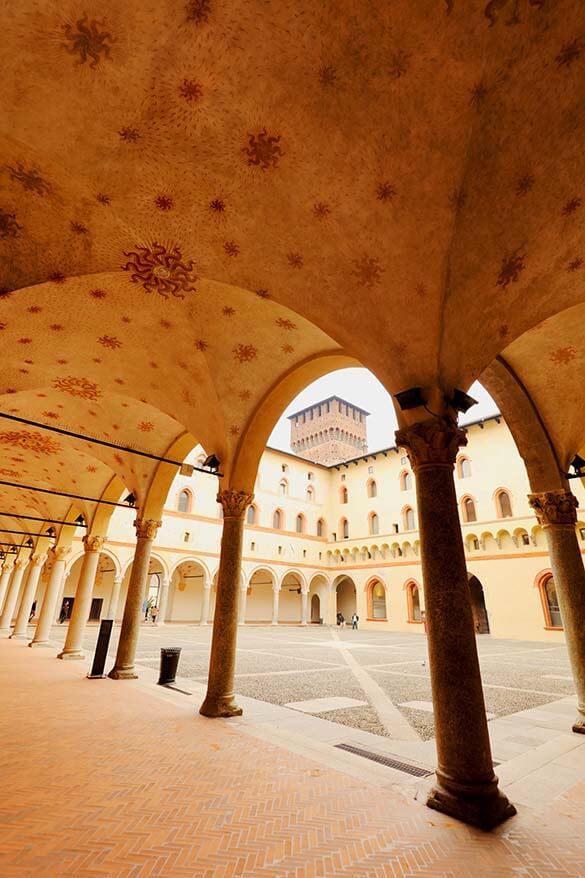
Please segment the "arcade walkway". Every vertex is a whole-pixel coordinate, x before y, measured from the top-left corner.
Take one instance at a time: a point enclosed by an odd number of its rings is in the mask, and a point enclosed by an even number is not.
[[[415,876],[494,878],[515,874],[541,878],[585,875],[585,841],[580,830],[585,816],[585,784],[578,785],[537,814],[520,805],[518,816],[491,834],[484,834],[427,809],[414,799],[416,786],[397,786],[389,769],[368,763],[368,780],[329,761],[310,760],[285,747],[266,742],[252,719],[208,720],[195,715],[195,699],[154,687],[152,675],[146,668],[137,682],[86,681],[82,664],[56,662],[53,650],[29,650],[21,642],[0,641],[2,796],[0,807],[0,874],[4,876],[76,876],[234,878],[345,876],[352,878]]]

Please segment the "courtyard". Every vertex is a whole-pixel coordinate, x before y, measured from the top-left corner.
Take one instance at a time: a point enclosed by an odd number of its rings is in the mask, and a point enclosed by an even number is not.
[[[237,694],[398,742],[428,742],[435,736],[426,636],[323,626],[245,626],[239,627],[236,678]],[[487,715],[490,723],[529,710],[534,710],[573,695],[574,689],[565,645],[495,639],[485,635],[477,637]],[[137,666],[155,671],[159,668],[161,647],[181,647],[178,675],[186,691],[196,692],[206,683],[212,626],[175,625],[157,626],[143,622],[137,652]],[[494,759],[501,762],[522,751],[522,742],[494,744]],[[84,641],[88,659],[93,654],[98,626],[89,626]],[[51,637],[56,646],[64,642],[65,626],[54,626]],[[110,656],[113,661],[119,629],[115,627],[110,645]],[[190,689],[187,680],[198,686]]]

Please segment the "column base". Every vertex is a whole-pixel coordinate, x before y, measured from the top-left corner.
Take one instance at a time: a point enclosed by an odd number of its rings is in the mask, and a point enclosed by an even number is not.
[[[28,633],[18,634],[13,633],[11,634],[10,635],[10,639],[26,640],[29,636]]]
[[[572,727],[572,731],[577,734],[585,735],[585,717],[579,714]]]
[[[0,637],[10,637],[11,628],[3,628],[1,629],[0,630]]]
[[[32,648],[40,647],[47,648],[51,647],[52,645],[48,640],[42,641],[34,641],[34,640],[30,642],[29,641],[28,646]]]
[[[278,626],[278,621],[272,621],[271,624],[273,626]]]
[[[68,652],[62,652],[57,655],[57,658],[63,660],[80,660],[85,659],[85,654],[79,650]]]
[[[306,621],[302,621],[299,623],[300,627],[306,627],[308,623]]]
[[[200,626],[207,626],[209,622],[201,620],[199,623]]]
[[[112,679],[117,680],[138,679],[138,675],[135,673],[134,668],[118,668],[114,667],[108,674],[107,676]]]
[[[207,695],[199,710],[201,715],[211,718],[229,718],[242,715],[244,710],[235,703],[233,695],[215,697]]]
[[[437,782],[432,788],[426,803],[427,807],[445,814],[463,822],[487,831],[491,830],[517,813],[515,808],[497,787],[490,793],[478,795],[456,795],[448,791]]]

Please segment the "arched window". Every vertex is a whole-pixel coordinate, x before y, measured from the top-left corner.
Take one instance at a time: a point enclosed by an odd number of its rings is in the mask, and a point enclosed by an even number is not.
[[[370,479],[367,484],[367,495],[369,498],[373,498],[377,496],[377,485],[375,479]]]
[[[457,471],[459,478],[467,478],[471,476],[471,464],[470,460],[466,457],[460,457],[457,462]]]
[[[273,529],[279,530],[282,529],[283,521],[283,517],[281,509],[276,509],[273,514],[272,525]]]
[[[476,512],[475,501],[471,497],[467,497],[462,500],[463,522],[473,522],[477,521],[477,516]]]
[[[347,519],[343,518],[340,523],[340,529],[343,539],[349,539],[349,525]]]
[[[282,479],[279,484],[279,492],[281,496],[287,495],[288,493],[288,483],[286,479]]]
[[[316,533],[318,537],[322,537],[325,536],[326,529],[325,525],[325,521],[321,518],[317,521],[317,524]]]
[[[179,512],[186,513],[190,512],[192,499],[190,490],[185,489],[180,492],[178,499],[178,504],[177,508]]]
[[[347,487],[343,486],[340,491],[340,501],[343,505],[348,503],[348,492]]]
[[[375,535],[379,534],[379,516],[375,513],[371,513],[369,520],[369,531],[371,535]]]
[[[386,590],[382,582],[375,580],[370,583],[368,590],[368,615],[371,620],[387,620]]]
[[[421,622],[422,620],[421,612],[419,586],[413,582],[407,585],[407,598],[408,620],[410,622]]]
[[[255,505],[249,505],[246,515],[246,523],[249,525],[256,525],[256,515],[257,511]]]
[[[502,489],[497,492],[496,497],[496,507],[497,517],[502,518],[512,517],[513,515],[510,495],[507,490]]]
[[[314,500],[314,491],[312,487],[308,487],[306,490],[306,501],[309,502],[313,502]]]
[[[403,511],[403,522],[405,531],[415,530],[416,528],[415,514],[413,509],[410,507],[405,507]]]
[[[305,520],[303,515],[302,514],[298,514],[296,518],[296,523],[295,528],[297,533],[302,533],[304,532],[304,528]]]
[[[400,476],[400,489],[403,491],[407,491],[412,489],[413,485],[413,478],[411,473],[407,471],[403,471]]]
[[[545,626],[551,628],[564,628],[555,583],[551,574],[541,579],[539,585],[545,620]]]

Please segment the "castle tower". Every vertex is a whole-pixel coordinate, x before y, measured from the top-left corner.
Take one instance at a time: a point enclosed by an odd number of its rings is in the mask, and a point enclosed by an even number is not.
[[[291,448],[295,454],[313,462],[328,465],[333,465],[359,456],[367,452],[367,427],[366,420],[368,412],[336,396],[331,397],[307,407],[289,416],[291,427]]]

